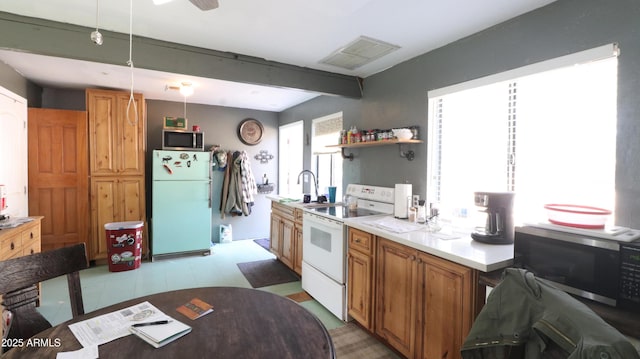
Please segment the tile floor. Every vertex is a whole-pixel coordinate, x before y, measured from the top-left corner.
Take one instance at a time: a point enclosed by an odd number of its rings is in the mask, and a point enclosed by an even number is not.
[[[217,244],[212,247],[212,254],[208,256],[192,256],[173,259],[165,259],[142,263],[138,269],[121,272],[109,272],[107,265],[97,266],[81,271],[81,280],[84,306],[87,313],[94,310],[129,299],[160,292],[194,287],[215,286],[233,286],[251,288],[251,286],[237,267],[236,263],[247,262],[274,258],[273,254],[258,245],[252,240],[240,240],[227,243]],[[62,276],[42,283],[41,303],[39,310],[54,326],[71,318],[66,277]],[[312,312],[330,329],[344,325],[345,324],[314,300],[299,303]],[[284,296],[302,291],[300,281],[260,288]]]

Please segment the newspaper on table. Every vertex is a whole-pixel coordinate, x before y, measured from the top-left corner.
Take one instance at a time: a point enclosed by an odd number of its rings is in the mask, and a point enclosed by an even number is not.
[[[148,322],[168,319],[167,315],[151,304],[147,301],[129,307],[121,309],[104,315],[99,316],[76,323],[70,324],[69,328],[83,347],[95,346],[107,343],[119,338],[132,334],[128,329],[134,324],[142,322]]]

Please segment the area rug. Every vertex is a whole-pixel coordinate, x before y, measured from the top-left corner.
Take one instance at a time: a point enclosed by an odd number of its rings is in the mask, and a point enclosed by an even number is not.
[[[297,281],[301,280],[297,275],[282,263],[276,259],[265,260],[241,263],[236,263],[242,273],[249,282],[253,288],[256,288]]]
[[[328,330],[333,341],[337,359],[360,359],[364,358],[369,359],[373,359],[400,358],[396,354],[389,349],[354,323],[349,323],[343,326]]]
[[[313,299],[307,292],[303,291],[303,292],[294,293],[286,296],[288,298],[293,300],[297,302],[302,302],[307,301]]]
[[[268,251],[270,251],[270,239],[268,238],[264,238],[260,239],[256,239],[253,241]]]

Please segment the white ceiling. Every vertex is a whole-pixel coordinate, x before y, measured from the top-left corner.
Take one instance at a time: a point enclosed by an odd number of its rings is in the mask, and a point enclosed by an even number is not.
[[[290,0],[220,0],[218,10],[201,11],[187,0],[177,0],[161,5],[154,5],[152,0],[135,0],[133,4],[133,34],[145,37],[256,57],[293,65],[365,78],[407,60],[547,4],[555,0],[353,0],[332,0],[312,1]],[[274,111],[278,112],[319,95],[305,91],[244,84],[141,69],[136,68],[134,74],[134,91],[143,93],[147,99],[183,101],[182,96],[175,90],[164,91],[167,85],[178,85],[184,81],[192,82],[196,92],[186,102]],[[0,59],[37,84],[67,88],[104,87],[126,89],[131,88],[131,74],[124,58],[122,66],[110,65],[29,54],[0,49]],[[96,0],[0,0],[0,11],[96,28]],[[399,46],[399,50],[352,71],[319,63],[322,59],[361,36],[366,36]],[[129,34],[130,0],[103,0],[98,3],[98,25],[100,29]]]

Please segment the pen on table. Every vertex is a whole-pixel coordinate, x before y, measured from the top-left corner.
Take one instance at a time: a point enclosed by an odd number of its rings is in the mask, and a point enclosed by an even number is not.
[[[170,322],[167,320],[158,320],[160,321],[149,322],[133,324],[132,327],[139,327],[157,325],[167,324]]]

